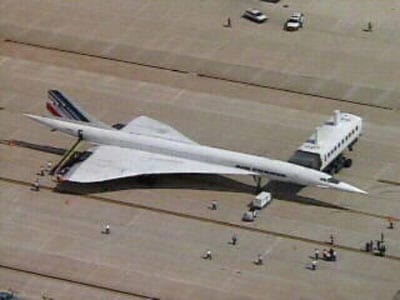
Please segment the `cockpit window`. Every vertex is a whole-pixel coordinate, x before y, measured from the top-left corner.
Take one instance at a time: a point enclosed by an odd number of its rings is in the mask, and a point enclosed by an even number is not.
[[[327,181],[331,183],[338,184],[339,182],[340,181],[334,178],[335,177],[330,177],[330,179],[329,177]]]
[[[333,177],[328,177],[330,178],[320,178],[321,181],[326,182],[337,184],[339,183],[339,180],[338,180]]]

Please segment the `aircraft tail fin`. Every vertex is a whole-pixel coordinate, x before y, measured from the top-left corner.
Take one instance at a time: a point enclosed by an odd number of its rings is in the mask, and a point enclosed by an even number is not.
[[[48,96],[49,100],[47,101],[46,106],[47,110],[54,116],[72,120],[90,123],[92,123],[98,126],[109,128],[109,126],[93,117],[82,108],[78,104],[61,92],[57,90],[48,90]]]

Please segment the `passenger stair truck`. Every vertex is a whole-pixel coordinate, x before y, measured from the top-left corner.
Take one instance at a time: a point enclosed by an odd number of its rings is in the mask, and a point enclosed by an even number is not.
[[[362,117],[347,113],[342,113],[338,110],[335,110],[334,117],[330,119],[321,126],[317,128],[315,133],[304,143],[298,149],[290,159],[289,162],[332,174],[337,173],[344,167],[351,167],[352,163],[351,159],[344,156],[346,150],[352,151],[354,145],[358,140],[362,132]]]

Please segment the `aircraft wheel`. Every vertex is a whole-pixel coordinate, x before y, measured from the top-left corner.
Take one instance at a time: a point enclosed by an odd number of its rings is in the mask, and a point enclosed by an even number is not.
[[[344,167],[349,168],[352,166],[352,159],[346,159],[344,163]]]
[[[332,170],[333,168],[333,174],[335,174],[339,173],[340,169],[341,171],[342,165],[340,163],[336,163],[333,167]]]

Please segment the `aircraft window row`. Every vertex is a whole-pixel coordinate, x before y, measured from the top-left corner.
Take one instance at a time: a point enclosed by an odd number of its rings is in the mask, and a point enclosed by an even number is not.
[[[236,167],[242,169],[246,170],[251,171],[251,168],[249,167],[238,165],[236,165]]]
[[[340,182],[340,181],[333,177],[328,177],[330,178],[320,178],[321,181],[332,183],[337,184],[341,183]]]
[[[264,170],[256,168],[251,168],[246,166],[236,165],[237,168],[244,169],[250,171],[272,175],[279,177],[288,177],[285,174],[269,171]]]
[[[334,177],[330,177],[330,179],[329,177],[327,181],[331,183],[338,184],[339,184],[339,180],[335,179]]]
[[[266,174],[273,175],[279,177],[286,177],[286,175],[284,174],[279,173],[275,172],[268,171],[259,169],[257,168],[253,168],[253,171]]]

